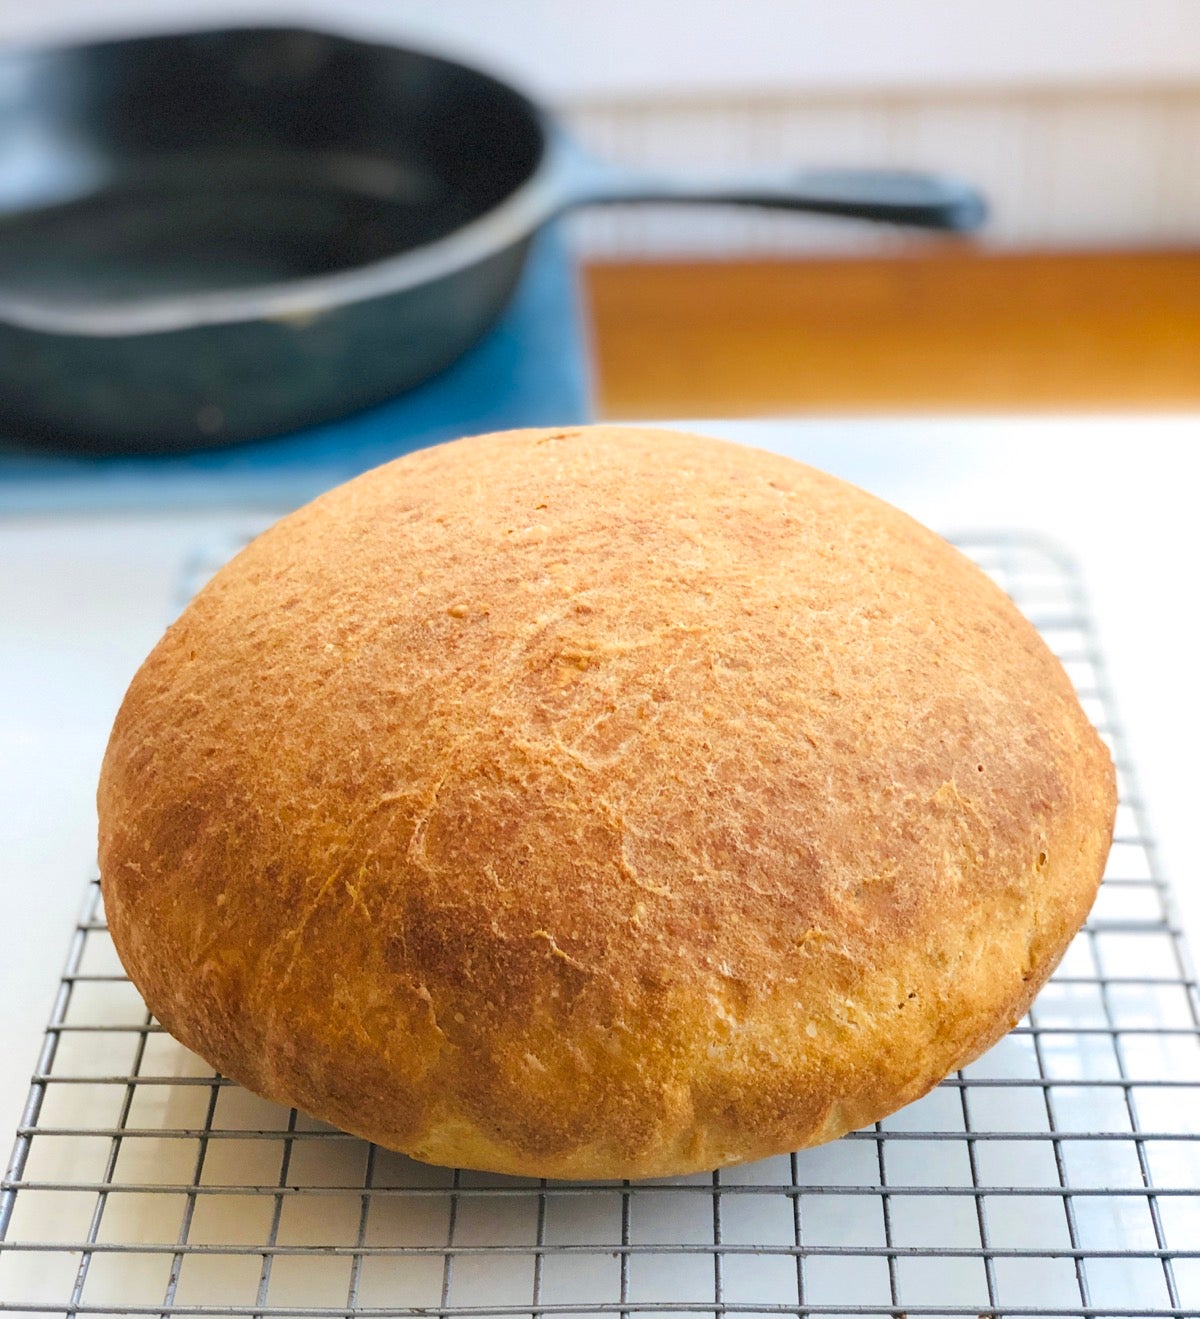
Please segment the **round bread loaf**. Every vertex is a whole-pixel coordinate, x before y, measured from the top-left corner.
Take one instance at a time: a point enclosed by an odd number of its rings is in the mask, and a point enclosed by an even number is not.
[[[330,492],[262,534],[203,589],[138,671],[115,723],[99,787],[102,887],[113,939],[129,974],[164,1027],[222,1072],[262,1094],[422,1160],[533,1176],[635,1178],[713,1168],[831,1139],[912,1101],[991,1045],[1022,1015],[1089,911],[1110,845],[1115,800],[1112,764],[1054,657],[1001,591],[960,553],[898,511],[846,484],[779,456],[677,432],[600,427],[483,436],[409,455]]]

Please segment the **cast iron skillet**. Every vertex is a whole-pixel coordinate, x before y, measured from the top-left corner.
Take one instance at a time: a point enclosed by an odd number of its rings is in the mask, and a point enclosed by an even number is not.
[[[730,201],[956,230],[980,224],[985,207],[975,190],[960,183],[911,173],[824,171],[704,182],[632,173],[590,161],[526,97],[479,71],[424,53],[306,30],[239,29],[0,53],[0,427],[43,444],[129,451],[168,450],[268,435],[333,417],[386,398],[441,369],[478,338],[505,306],[536,228],[566,208],[608,200]]]

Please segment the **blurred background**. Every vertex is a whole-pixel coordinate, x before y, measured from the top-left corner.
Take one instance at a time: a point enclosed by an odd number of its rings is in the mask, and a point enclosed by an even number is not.
[[[599,208],[574,220],[571,233],[583,258],[598,360],[600,407],[616,416],[745,414],[746,410],[1166,406],[1195,402],[1200,388],[1200,10],[1188,1],[1000,0],[804,3],[647,0],[598,6],[525,0],[500,6],[478,3],[393,5],[388,20],[503,69],[560,108],[581,139],[612,158],[663,166],[888,165],[948,171],[975,181],[990,199],[991,219],[972,249],[878,227],[738,210]]]
[[[146,0],[1,0],[0,35],[9,41],[52,40],[246,22],[305,23],[430,48],[494,71],[558,113],[575,137],[599,155],[628,164],[715,173],[753,166],[885,166],[946,171],[978,184],[991,204],[989,223],[973,240],[937,238],[885,226],[728,207],[607,206],[573,214],[566,233],[581,272],[582,312],[598,415],[617,418],[893,411],[1168,409],[1200,401],[1200,12],[1193,0],[965,0],[844,0],[840,3],[619,0],[602,6],[579,0],[344,0],[336,4],[256,4],[193,0],[167,5]]]

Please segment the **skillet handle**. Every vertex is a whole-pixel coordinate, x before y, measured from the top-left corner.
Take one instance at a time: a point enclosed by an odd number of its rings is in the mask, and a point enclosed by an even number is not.
[[[973,185],[955,178],[920,172],[871,169],[811,169],[788,173],[778,171],[705,179],[629,170],[591,159],[573,151],[563,179],[561,202],[563,208],[592,204],[646,202],[739,204],[855,218],[957,232],[968,232],[981,227],[988,208],[982,195]]]

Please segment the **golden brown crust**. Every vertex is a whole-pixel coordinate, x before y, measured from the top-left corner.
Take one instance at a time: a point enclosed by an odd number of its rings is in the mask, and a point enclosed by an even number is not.
[[[408,456],[329,493],[260,536],[202,591],[137,673],[115,724],[100,783],[100,853],[106,909],[118,951],[151,1008],[171,1033],[250,1088],[422,1159],[539,1176],[638,1177],[706,1169],[832,1138],[907,1103],[994,1042],[1023,1012],[1089,910],[1112,836],[1113,768],[1058,663],[1002,593],[965,558],[901,513],[847,485],[779,456],[674,432],[595,427],[479,437]]]

